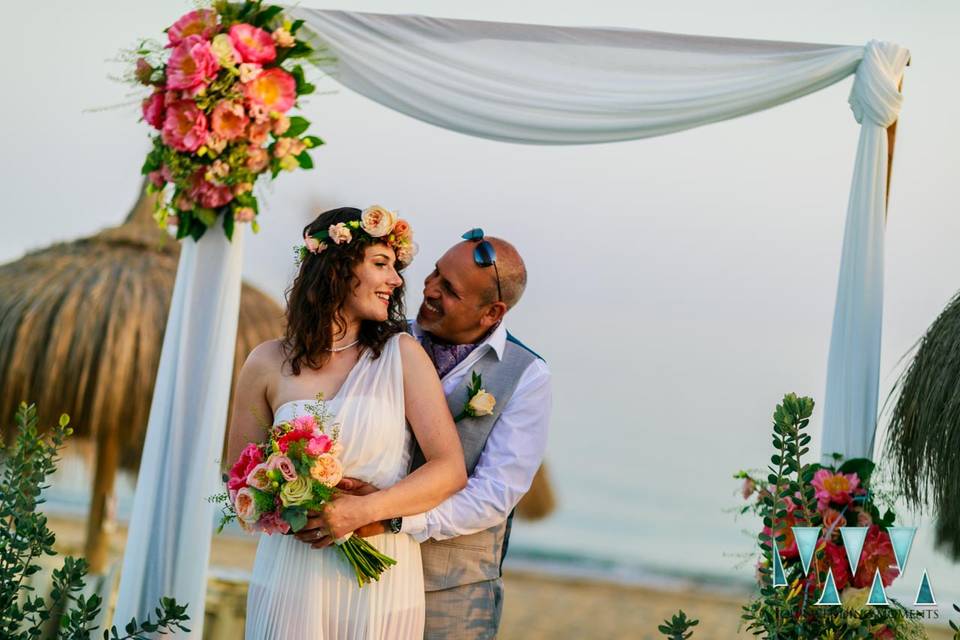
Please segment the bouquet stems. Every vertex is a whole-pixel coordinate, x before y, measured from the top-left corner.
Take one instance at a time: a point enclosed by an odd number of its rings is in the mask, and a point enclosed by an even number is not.
[[[352,535],[345,541],[336,545],[349,564],[353,567],[360,588],[372,581],[377,581],[383,572],[388,568],[396,564],[395,560],[383,554],[361,537],[356,535]]]

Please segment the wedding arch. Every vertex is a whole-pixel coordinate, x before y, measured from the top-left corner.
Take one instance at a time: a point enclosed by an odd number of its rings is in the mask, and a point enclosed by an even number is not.
[[[623,29],[559,27],[319,10],[296,7],[285,12],[303,21],[309,40],[333,54],[321,65],[340,84],[385,106],[438,126],[474,136],[515,143],[553,145],[589,144],[659,136],[760,111],[805,96],[855,74],[849,104],[861,128],[848,204],[828,362],[822,444],[824,452],[837,452],[849,457],[871,457],[877,418],[882,313],[884,230],[895,127],[902,100],[900,86],[910,51],[896,44],[873,41],[860,47],[693,36]],[[238,314],[243,233],[236,233],[231,242],[218,233],[206,233],[198,242],[186,241],[181,254],[153,398],[124,559],[116,620],[148,613],[162,594],[189,603],[194,638],[201,635],[214,506],[203,499],[217,491]]]

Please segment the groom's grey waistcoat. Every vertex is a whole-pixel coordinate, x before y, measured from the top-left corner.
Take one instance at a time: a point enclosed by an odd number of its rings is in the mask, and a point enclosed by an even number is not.
[[[465,375],[462,382],[446,396],[453,417],[461,413],[467,401],[467,386],[474,372],[482,376],[482,387],[496,399],[493,414],[481,417],[465,417],[456,424],[464,452],[467,474],[472,475],[488,438],[502,411],[508,404],[524,371],[539,357],[509,334],[501,361],[492,348]],[[472,534],[441,541],[430,539],[421,544],[425,587],[425,591],[437,591],[500,577],[512,520],[512,512],[507,519],[488,529]],[[422,452],[415,446],[411,468],[415,469],[424,463]]]

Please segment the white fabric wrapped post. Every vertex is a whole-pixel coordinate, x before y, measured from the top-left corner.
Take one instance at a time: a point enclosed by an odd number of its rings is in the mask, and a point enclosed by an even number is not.
[[[865,55],[857,71],[849,102],[861,129],[848,207],[828,364],[822,443],[823,461],[829,463],[832,452],[841,453],[845,458],[872,457],[877,420],[883,298],[884,256],[884,229],[886,206],[888,127],[898,119],[902,98],[899,87],[910,54],[907,50],[894,44],[874,42],[867,44]]]
[[[218,226],[210,228],[198,243],[188,239],[183,242],[158,370],[125,551],[118,599],[114,620],[120,628],[134,616],[140,620],[153,612],[161,596],[173,596],[182,604],[188,604],[190,637],[202,637],[209,551],[216,507],[205,499],[220,490],[219,462],[227,415],[240,301],[243,232],[238,227],[229,243]]]

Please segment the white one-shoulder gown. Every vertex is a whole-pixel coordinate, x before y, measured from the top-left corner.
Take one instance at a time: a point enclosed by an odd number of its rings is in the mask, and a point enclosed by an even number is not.
[[[398,561],[396,565],[386,570],[379,581],[358,587],[354,571],[336,548],[314,549],[290,535],[261,535],[249,588],[245,640],[397,640],[422,638],[424,621],[424,588],[419,545],[407,534],[385,534],[367,538],[377,549]],[[405,421],[402,367],[397,334],[388,340],[380,357],[375,359],[365,350],[337,394],[326,406],[335,416],[330,423],[340,423],[340,441],[343,446],[342,460],[346,476],[359,478],[382,488],[395,484],[408,473],[411,435]],[[276,424],[307,412],[304,405],[313,399],[288,402],[276,408],[274,419]]]

